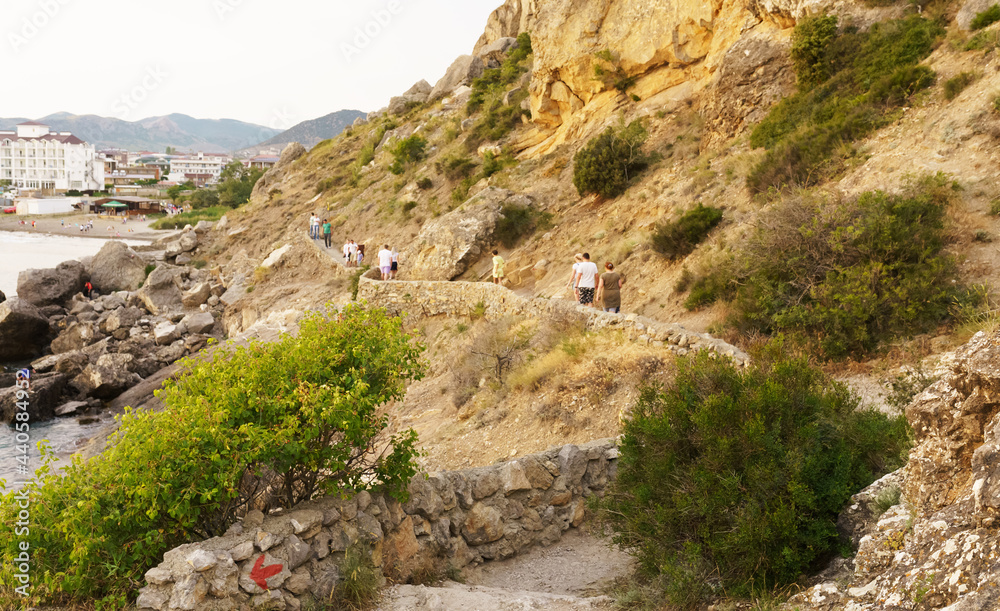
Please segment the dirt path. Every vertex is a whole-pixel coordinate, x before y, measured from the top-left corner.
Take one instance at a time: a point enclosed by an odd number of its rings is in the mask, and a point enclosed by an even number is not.
[[[516,611],[531,609],[549,609],[561,611],[603,610],[614,608],[611,599],[600,593],[618,577],[628,573],[632,566],[631,558],[604,539],[577,529],[572,529],[557,543],[547,548],[537,547],[508,560],[487,563],[464,571],[465,584],[448,581],[438,586],[399,585],[388,589],[378,611],[464,611],[479,610]]]

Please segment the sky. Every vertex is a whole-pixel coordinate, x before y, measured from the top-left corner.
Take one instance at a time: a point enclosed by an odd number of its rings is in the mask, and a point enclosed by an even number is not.
[[[131,121],[178,112],[198,118],[234,118],[281,130],[340,109],[377,110],[422,78],[433,85],[457,56],[470,53],[490,14],[503,0],[172,0],[156,3],[145,0],[3,0],[0,4],[0,59],[7,93],[0,97],[0,117],[40,118],[55,112],[101,115]]]

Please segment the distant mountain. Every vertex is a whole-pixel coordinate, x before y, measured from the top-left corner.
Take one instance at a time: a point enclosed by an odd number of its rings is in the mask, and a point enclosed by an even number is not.
[[[246,148],[239,152],[253,155],[263,149],[275,149],[280,150],[289,143],[298,142],[308,149],[322,141],[339,135],[344,129],[348,127],[359,117],[364,117],[368,114],[357,110],[341,110],[318,118],[301,122],[287,130],[253,146]]]
[[[169,146],[181,151],[226,152],[236,151],[279,134],[280,130],[230,119],[213,120],[209,119],[198,119],[182,114],[174,114],[158,117],[152,117],[133,122],[94,115],[77,115],[61,112],[34,120],[47,124],[55,131],[68,131],[99,148],[121,148],[135,151],[142,150],[161,152]],[[7,130],[28,119],[20,118],[0,118],[0,129]]]

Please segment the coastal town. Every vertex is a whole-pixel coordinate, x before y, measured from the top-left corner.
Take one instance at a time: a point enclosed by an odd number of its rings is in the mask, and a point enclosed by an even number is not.
[[[112,215],[144,216],[161,213],[174,213],[184,207],[175,205],[177,189],[170,194],[170,187],[181,187],[191,190],[218,185],[227,166],[234,164],[263,172],[277,164],[280,150],[264,150],[253,156],[238,157],[232,154],[175,151],[170,146],[165,152],[99,149],[68,131],[55,131],[48,125],[34,120],[19,123],[14,130],[0,131],[0,209],[3,213],[30,216],[70,213],[74,211],[106,213]]]

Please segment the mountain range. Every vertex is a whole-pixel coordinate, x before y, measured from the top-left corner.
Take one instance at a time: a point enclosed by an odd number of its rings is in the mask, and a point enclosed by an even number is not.
[[[356,110],[340,110],[318,118],[301,122],[289,129],[267,140],[246,148],[240,153],[255,154],[263,149],[283,149],[288,143],[297,142],[309,149],[322,141],[339,135],[344,129],[348,127],[359,117],[365,117],[367,113]]]
[[[288,142],[297,141],[309,147],[324,139],[337,135],[358,116],[365,116],[361,111],[344,110],[316,119],[302,122],[285,131],[231,119],[198,119],[179,113],[147,118],[134,122],[94,115],[77,115],[61,112],[33,119],[50,126],[53,131],[68,131],[100,149],[118,148],[136,151],[149,151],[162,152],[168,147],[187,152],[213,152],[220,153],[263,148],[279,148]],[[12,130],[16,125],[30,119],[21,117],[0,118],[0,130]]]

